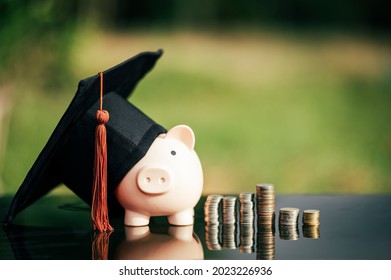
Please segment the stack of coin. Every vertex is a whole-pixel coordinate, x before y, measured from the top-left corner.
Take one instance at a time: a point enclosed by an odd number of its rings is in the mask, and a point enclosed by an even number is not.
[[[222,198],[223,202],[223,224],[235,224],[236,220],[236,197],[232,196],[225,196]]]
[[[280,239],[285,240],[298,240],[299,238],[299,232],[297,224],[293,225],[286,225],[280,224],[279,227],[279,233]]]
[[[275,259],[275,229],[274,225],[271,227],[262,227],[258,228],[257,235],[256,257],[256,259],[261,260],[271,260]]]
[[[241,224],[240,227],[240,238],[239,251],[242,253],[252,253],[254,250],[254,228],[253,224]]]
[[[320,221],[320,210],[310,209],[308,210],[304,210],[303,213],[303,220],[302,218],[303,226],[303,236],[307,238],[311,238],[316,239],[320,237],[319,231]]]
[[[275,211],[275,198],[274,185],[270,184],[257,184],[256,187],[257,209],[258,221],[258,225],[269,226],[274,225]]]
[[[240,210],[240,224],[244,225],[245,224],[251,225],[254,224],[254,207],[253,198],[254,194],[249,192],[243,192],[239,194]]]
[[[299,212],[301,211],[297,208],[293,208],[287,207],[289,208],[282,208],[280,209],[279,220],[279,224],[281,225],[294,226],[298,224]]]
[[[223,248],[226,249],[236,249],[236,240],[235,225],[234,223],[231,223],[227,224],[223,224],[223,231],[222,238]]]
[[[311,209],[307,210],[304,210],[303,213],[303,218],[302,220],[303,224],[308,225],[315,226],[319,226],[320,224],[320,211],[318,210]]]
[[[219,206],[220,202],[223,197],[222,195],[214,194],[210,195],[209,194],[204,205],[204,219],[207,224],[219,224]]]
[[[221,244],[219,240],[219,224],[206,224],[205,229],[205,241],[208,249],[211,250],[221,250],[222,248]]]

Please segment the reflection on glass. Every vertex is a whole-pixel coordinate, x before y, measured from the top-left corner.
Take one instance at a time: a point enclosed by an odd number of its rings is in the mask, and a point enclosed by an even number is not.
[[[92,259],[95,260],[108,260],[109,242],[110,236],[112,232],[94,232],[94,236],[92,242]]]
[[[280,224],[279,227],[279,233],[280,239],[285,240],[298,240],[299,238],[299,232],[297,224],[293,225],[284,225]]]
[[[254,228],[253,224],[241,224],[240,227],[240,240],[239,249],[241,253],[253,253],[254,251]]]
[[[257,242],[256,259],[261,260],[271,260],[275,259],[275,228],[274,224],[271,226],[258,225],[257,236]]]
[[[236,231],[236,226],[233,222],[233,224],[223,224],[223,233],[222,237],[223,243],[223,248],[226,249],[236,249],[237,245],[236,244],[236,236],[235,229]]]
[[[165,259],[169,260],[176,259],[204,259],[202,244],[196,235],[193,231],[193,225],[188,226],[169,226],[167,233],[153,233],[148,226],[140,227],[131,227],[125,226],[125,233],[126,239],[117,246],[115,253],[115,259],[144,260],[152,260]]]
[[[303,237],[308,238],[316,239],[320,237],[319,225],[310,225],[304,224],[302,228]]]
[[[219,240],[219,223],[211,224],[207,223],[205,226],[205,239],[207,247],[210,250],[221,250],[222,248],[221,244]]]

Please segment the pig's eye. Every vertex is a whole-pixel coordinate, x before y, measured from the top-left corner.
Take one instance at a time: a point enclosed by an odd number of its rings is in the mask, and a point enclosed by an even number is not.
[[[176,155],[176,151],[172,150],[171,153],[172,155]]]

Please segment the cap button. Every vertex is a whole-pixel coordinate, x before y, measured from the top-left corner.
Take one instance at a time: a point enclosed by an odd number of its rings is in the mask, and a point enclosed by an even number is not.
[[[98,110],[96,113],[96,117],[98,124],[105,124],[107,123],[109,119],[109,115],[108,111],[104,110]]]

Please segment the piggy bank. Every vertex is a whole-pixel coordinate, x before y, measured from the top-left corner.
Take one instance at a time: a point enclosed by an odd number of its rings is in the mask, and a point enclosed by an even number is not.
[[[197,236],[193,231],[193,225],[187,226],[171,226],[168,228],[168,232],[153,233],[148,226],[136,227],[125,227],[125,233],[126,239],[118,245],[115,251],[115,259],[132,260],[167,260],[174,259],[176,260],[203,259],[204,256],[202,244]]]
[[[201,197],[203,186],[203,175],[201,163],[194,149],[195,141],[195,137],[191,128],[185,125],[178,125],[169,130],[166,134],[160,134],[154,141],[145,155],[125,176],[119,184],[115,191],[115,194],[118,201],[125,210],[124,224],[130,226],[141,226],[148,225],[151,216],[167,216],[168,220],[171,225],[191,225],[194,221],[194,207]]]

